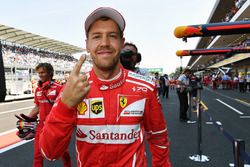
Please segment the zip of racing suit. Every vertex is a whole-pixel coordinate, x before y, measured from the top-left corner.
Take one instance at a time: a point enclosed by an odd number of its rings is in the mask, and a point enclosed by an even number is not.
[[[93,167],[112,166],[132,166],[138,167],[147,166],[147,160],[145,154],[145,139],[147,139],[151,150],[153,166],[162,167],[170,167],[169,154],[169,147],[167,129],[162,110],[159,97],[158,97],[155,85],[150,77],[143,76],[127,70],[121,67],[120,76],[111,81],[105,81],[98,79],[93,70],[88,75],[88,80],[91,86],[90,92],[76,108],[68,108],[59,98],[53,107],[51,112],[47,119],[42,133],[40,137],[40,143],[41,149],[45,157],[50,160],[59,158],[69,144],[73,130],[76,128],[76,141],[77,163],[78,167],[89,166]]]

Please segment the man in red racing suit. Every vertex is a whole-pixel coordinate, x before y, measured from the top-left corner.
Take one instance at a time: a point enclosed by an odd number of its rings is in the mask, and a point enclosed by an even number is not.
[[[82,102],[78,105],[76,109],[70,109],[58,99],[47,119],[41,139],[40,145],[44,154],[47,158],[52,159],[60,157],[62,152],[67,148],[74,128],[76,127],[76,146],[78,166],[130,166],[134,165],[139,167],[146,166],[146,162],[144,142],[146,137],[149,143],[152,155],[152,160],[154,165],[159,167],[170,166],[168,158],[168,144],[166,124],[163,116],[160,102],[156,92],[155,86],[149,77],[145,77],[130,71],[123,69],[117,79],[109,82],[99,80],[91,70],[89,80],[92,89]],[[146,136],[144,134],[146,130]]]
[[[93,70],[86,74],[81,74],[80,69],[86,58],[82,56],[71,72],[69,79],[47,118],[42,132],[40,138],[40,144],[42,153],[47,159],[51,160],[59,158],[66,149],[70,141],[72,133],[76,128],[76,154],[78,167],[106,167],[110,166],[117,167],[127,166],[140,167],[147,166],[145,152],[145,139],[149,144],[152,156],[152,164],[156,167],[171,167],[168,154],[169,148],[166,125],[164,118],[159,98],[157,95],[156,86],[150,77],[143,76],[127,70],[122,67],[120,63],[120,51],[124,43],[123,32],[125,25],[124,20],[120,13],[111,8],[103,7],[96,10],[85,20],[85,30],[87,35],[86,46],[87,50],[90,54],[93,61]]]

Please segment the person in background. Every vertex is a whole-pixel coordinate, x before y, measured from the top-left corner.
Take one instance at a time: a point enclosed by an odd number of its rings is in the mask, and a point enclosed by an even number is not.
[[[245,76],[243,72],[240,72],[239,75],[239,92],[244,93],[246,91],[245,86],[246,81]]]
[[[172,76],[170,80],[170,89],[173,90],[175,89],[175,86],[176,80],[174,76]]]
[[[223,73],[222,80],[222,89],[228,89],[228,87],[229,77],[227,73],[225,73],[224,75]]]
[[[208,86],[210,83],[211,79],[212,78],[207,75],[206,74],[203,78],[203,84],[204,86]],[[215,87],[214,82],[212,82],[212,86],[214,90],[214,85]],[[217,83],[215,83],[215,84],[216,84]]]
[[[238,90],[239,84],[239,79],[237,74],[236,74],[233,79],[233,89]]]
[[[43,156],[40,150],[39,141],[40,135],[42,130],[44,126],[44,123],[47,117],[50,113],[52,107],[62,87],[60,84],[56,83],[53,79],[54,70],[51,64],[47,63],[39,63],[36,67],[35,69],[39,77],[38,85],[35,91],[34,96],[34,101],[35,105],[34,107],[27,117],[28,119],[37,118],[38,114],[39,116],[39,122],[36,128],[34,143],[34,156],[33,167],[43,167]],[[65,150],[61,155],[63,161],[64,167],[71,167],[71,159],[69,154],[67,150]]]
[[[212,86],[213,90],[216,90],[217,88],[218,77],[217,74],[213,73],[212,76]]]
[[[169,154],[169,146],[167,129],[156,88],[150,77],[143,76],[129,70],[123,68],[120,62],[120,52],[124,44],[124,39],[123,34],[125,26],[125,21],[122,15],[114,9],[109,7],[101,7],[92,12],[87,18],[85,22],[86,48],[90,55],[93,61],[93,68],[88,74],[80,74],[81,67],[84,62],[86,57],[82,56],[71,72],[69,79],[64,88],[61,95],[53,107],[51,113],[47,119],[40,140],[41,149],[45,157],[51,160],[56,159],[61,156],[68,146],[72,133],[76,127],[76,138],[77,166],[81,167],[126,166],[131,166],[138,167],[147,166],[147,161],[145,153],[145,139],[149,144],[151,152],[153,166],[166,167],[170,167]]]
[[[162,89],[160,77],[158,72],[155,72],[155,76],[154,76],[153,80],[157,88],[158,94],[160,97],[162,94]]]
[[[186,122],[187,121],[188,121],[187,115],[188,105],[188,100],[187,89],[190,83],[189,80],[189,76],[191,73],[192,72],[188,69],[185,69],[181,75],[179,77],[176,82],[177,87],[176,88],[179,100],[180,108],[179,117],[180,121]]]
[[[189,84],[191,88],[191,92],[189,93],[191,93],[192,101],[192,105],[193,109],[196,109],[197,99],[198,89],[201,89],[201,79],[197,77],[197,76],[192,73],[190,76],[190,84]]]
[[[67,80],[68,81],[70,73],[69,75],[69,72],[67,72],[64,74],[64,78],[62,82],[62,85],[66,84]]]
[[[250,92],[250,71],[248,71],[246,77],[246,86],[245,90],[249,92]]]
[[[149,74],[148,70],[144,69],[141,68],[136,66],[137,65],[141,62],[141,54],[139,53],[136,45],[132,43],[126,42],[121,52],[120,57],[121,65],[122,63],[123,67],[129,70],[131,70],[137,73],[145,76],[149,76]]]
[[[161,77],[160,77],[162,85],[162,98],[165,98],[163,97],[168,98],[169,96],[169,88],[170,82],[168,78],[168,76],[169,75],[165,74]]]

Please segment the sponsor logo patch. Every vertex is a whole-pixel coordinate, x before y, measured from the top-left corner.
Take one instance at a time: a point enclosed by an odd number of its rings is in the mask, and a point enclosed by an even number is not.
[[[90,99],[85,99],[80,103],[78,104],[77,109],[77,118],[104,118],[105,116],[104,103],[103,98],[88,98]]]
[[[76,134],[77,138],[86,138],[87,136],[87,135],[83,133],[81,129],[77,129]]]
[[[152,79],[153,78],[151,78],[148,76],[144,76],[133,72],[129,71],[128,76],[132,78],[134,78],[139,80],[144,81],[152,85],[154,85],[154,83]]]
[[[91,112],[97,115],[101,113],[103,110],[103,101],[101,100],[91,100],[90,104],[91,108]]]
[[[105,116],[104,102],[103,98],[89,98],[91,99],[87,99],[89,100],[89,104],[90,118],[104,118]]]
[[[137,122],[143,116],[145,108],[146,100],[146,98],[140,95],[127,95],[119,94],[118,96],[119,102],[117,108],[118,106],[119,110],[117,113],[117,122],[120,118],[125,117],[137,117],[136,120]]]
[[[100,90],[107,90],[109,87],[105,85],[102,85],[100,88]]]
[[[85,114],[88,109],[88,107],[85,101],[82,101],[77,107],[78,114],[81,115],[85,115]]]
[[[133,143],[140,138],[141,133],[140,124],[137,124],[133,125],[97,125],[93,126],[89,125],[78,125],[77,128],[76,135],[76,139],[79,141],[84,141],[88,143],[96,143],[115,144],[129,144]]]
[[[121,112],[120,117],[142,117],[144,112],[146,99],[145,98],[135,101],[124,108]]]
[[[125,79],[125,76],[123,79],[117,82],[107,85],[101,85],[100,90],[114,89],[119,87],[124,83]]]
[[[127,98],[123,96],[119,98],[119,102],[122,109],[123,108],[127,105]]]

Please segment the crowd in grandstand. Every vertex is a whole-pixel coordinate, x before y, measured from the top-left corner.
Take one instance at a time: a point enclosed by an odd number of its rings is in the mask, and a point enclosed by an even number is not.
[[[237,12],[244,4],[247,1],[245,0],[235,0],[235,3],[234,4],[229,11],[230,12],[227,12],[225,16],[222,19],[221,17],[221,22],[229,22]],[[212,42],[215,37],[216,36],[211,36],[209,42],[208,40],[208,44]],[[239,46],[244,46],[244,42],[246,41],[243,41],[238,44],[236,45]],[[243,18],[246,19],[250,19],[248,18]],[[248,45],[249,47],[250,45],[250,44]],[[248,40],[249,41],[250,43],[250,40]],[[233,47],[235,46],[230,46]]]
[[[33,92],[38,80],[38,76],[34,73],[34,67],[39,63],[45,63],[45,62],[49,63],[53,66],[55,70],[55,75],[54,73],[55,78],[58,82],[63,84],[64,80],[64,74],[69,72],[74,66],[78,60],[71,55],[60,54],[38,49],[35,49],[24,46],[19,46],[1,41],[2,47],[2,54],[5,71],[6,75],[7,94],[11,94],[15,93],[19,94],[21,90],[21,92]],[[87,60],[82,69],[84,73],[85,72],[90,70],[92,65],[90,58],[87,55]],[[17,68],[27,69],[22,71],[22,72],[15,70]],[[15,91],[16,85],[19,85],[18,90],[20,90],[19,92]],[[17,82],[22,83],[21,87]],[[31,74],[26,74],[30,72],[33,71]],[[29,86],[32,85],[32,89],[31,86]],[[25,77],[24,75],[25,72]]]
[[[224,18],[222,18],[222,22],[229,22],[232,18],[243,5],[246,1],[247,0],[235,0],[234,6],[232,7],[228,13],[227,12]]]
[[[205,64],[201,64],[200,66],[204,68],[214,64],[218,62],[228,58],[234,55],[232,54],[221,54],[214,56],[212,59]],[[228,46],[229,47],[249,47],[250,45],[250,37],[247,37],[246,39],[232,45]]]
[[[51,52],[33,49],[23,46],[19,46],[3,44],[2,47],[4,65],[7,66],[18,66],[33,67],[37,64],[41,62],[47,62],[51,63],[54,67],[56,69],[72,69],[72,68],[77,60],[73,56],[65,55],[57,53],[53,53]]]

